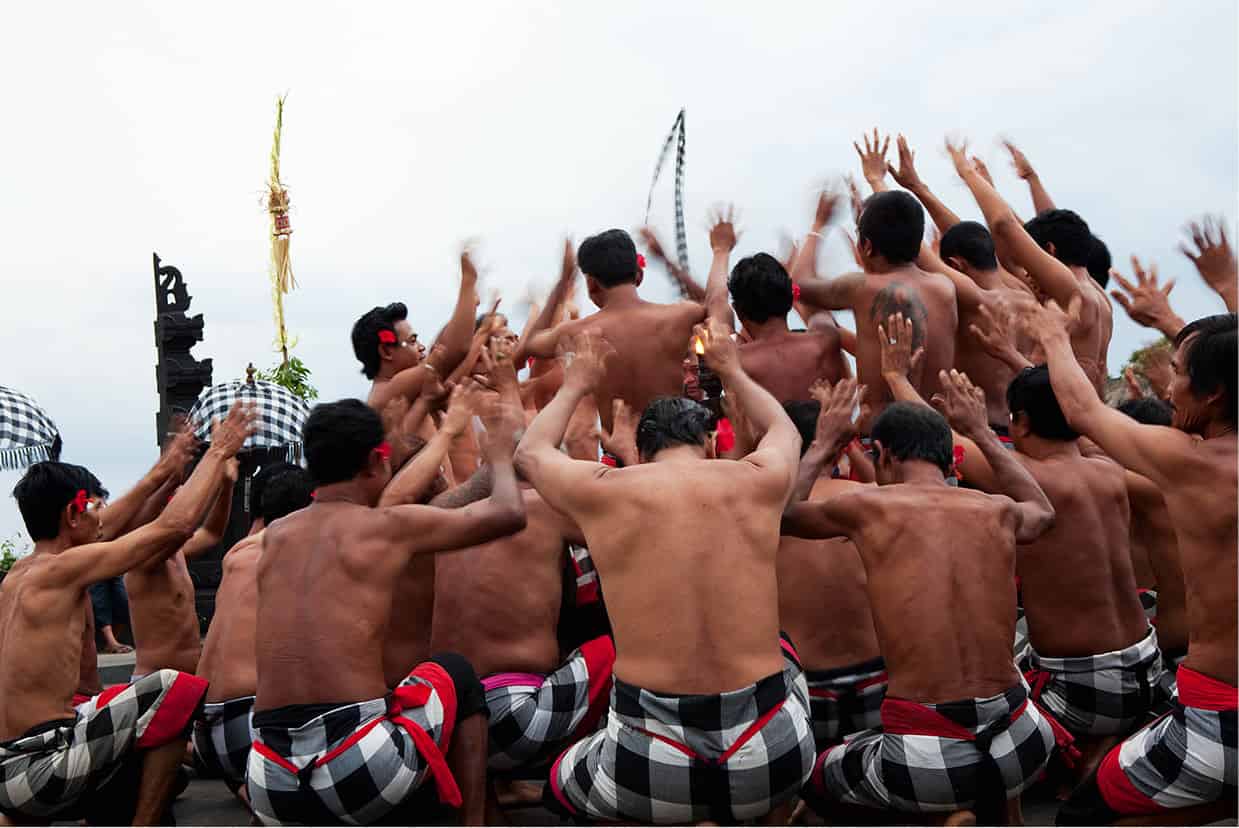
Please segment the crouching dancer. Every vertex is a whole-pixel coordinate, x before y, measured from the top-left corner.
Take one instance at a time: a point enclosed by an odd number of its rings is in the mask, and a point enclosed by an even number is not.
[[[191,477],[155,521],[111,541],[100,542],[102,501],[98,480],[84,468],[52,461],[33,465],[13,492],[35,547],[33,554],[15,564],[0,589],[0,813],[20,819],[87,819],[94,824],[159,824],[172,798],[174,779],[184,753],[189,727],[207,688],[205,680],[173,670],[158,670],[129,685],[113,687],[75,706],[89,586],[166,556],[190,538],[202,518],[230,460],[250,433],[253,414],[236,406],[213,431],[211,446]]]
[[[375,508],[392,473],[381,416],[357,399],[316,406],[303,429],[308,471],[318,485],[313,504],[266,527],[257,568],[257,689],[253,718],[254,740],[248,763],[247,788],[254,813],[263,823],[370,823],[386,818],[412,822],[414,809],[439,803],[459,809],[463,823],[480,825],[485,815],[486,724],[483,688],[466,659],[446,652],[418,665],[389,692],[382,661],[395,588],[413,556],[480,544],[525,528],[525,511],[511,463],[515,435],[524,418],[513,405],[497,402],[485,415],[494,488],[490,497],[457,510],[415,505]],[[425,797],[415,795],[430,780]]]
[[[607,344],[587,333],[576,341],[562,388],[530,426],[517,452],[517,465],[551,506],[564,512],[582,529],[604,587],[615,640],[615,676],[606,728],[569,747],[552,765],[545,802],[556,811],[595,819],[680,824],[709,819],[726,824],[761,817],[795,796],[811,770],[814,752],[806,680],[790,646],[780,644],[775,566],[780,516],[794,485],[801,438],[779,404],[740,369],[737,348],[724,327],[713,321],[709,330],[699,329],[709,363],[761,438],[754,452],[737,461],[713,459],[709,410],[687,399],[658,399],[648,405],[636,431],[640,464],[620,469],[569,458],[557,449],[573,411],[606,373]]]
[[[878,485],[822,501],[792,504],[784,518],[783,533],[806,538],[850,537],[866,568],[867,587],[879,642],[889,673],[889,687],[881,709],[882,729],[863,732],[821,754],[804,793],[811,806],[825,814],[836,803],[917,812],[979,809],[978,817],[1006,823],[1004,805],[1034,781],[1056,745],[1052,727],[1030,702],[1011,656],[1016,600],[1014,579],[1016,544],[1034,540],[1050,527],[1055,515],[1044,493],[989,428],[983,394],[958,372],[939,374],[945,398],[938,397],[958,430],[975,441],[994,469],[1003,497],[946,485],[952,462],[952,430],[938,411],[905,402],[889,405],[872,426]],[[834,397],[830,407],[850,413],[854,401]],[[848,422],[838,411],[822,411],[825,422]],[[819,441],[836,442],[819,430]]]

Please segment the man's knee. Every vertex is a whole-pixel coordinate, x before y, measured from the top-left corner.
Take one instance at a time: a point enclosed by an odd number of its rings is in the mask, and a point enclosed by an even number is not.
[[[468,660],[458,653],[444,652],[432,656],[428,661],[438,665],[447,673],[455,688],[457,698],[456,721],[460,721],[472,715],[487,712],[487,708],[484,689],[474,669]]]

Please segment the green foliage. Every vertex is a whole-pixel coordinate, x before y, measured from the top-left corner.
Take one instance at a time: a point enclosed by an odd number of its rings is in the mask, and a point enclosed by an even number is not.
[[[1128,363],[1140,369],[1144,368],[1152,358],[1159,357],[1167,360],[1173,353],[1173,344],[1164,337],[1159,340],[1149,344],[1133,352],[1129,358]]]
[[[308,402],[316,400],[319,395],[317,390],[309,381],[311,372],[298,357],[289,357],[288,362],[278,365],[269,371],[256,371],[256,379],[275,383],[285,388],[295,395]]]
[[[0,575],[6,574],[18,558],[25,556],[30,551],[28,542],[24,542],[18,534],[0,541]]]

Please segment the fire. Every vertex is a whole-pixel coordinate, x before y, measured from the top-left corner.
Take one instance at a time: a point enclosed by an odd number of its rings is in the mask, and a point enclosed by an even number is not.
[[[704,355],[705,351],[704,344],[700,338],[694,336],[693,344],[694,352],[699,355]]]

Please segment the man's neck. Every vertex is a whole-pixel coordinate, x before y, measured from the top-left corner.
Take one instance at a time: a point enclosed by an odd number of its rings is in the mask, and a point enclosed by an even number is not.
[[[701,461],[707,459],[701,446],[677,445],[660,450],[651,461],[657,463],[680,463]]]
[[[935,464],[925,461],[913,460],[899,461],[894,474],[896,483],[928,485],[946,485],[946,481],[942,471]]]
[[[318,504],[337,503],[348,503],[369,508],[376,505],[368,496],[356,480],[349,480],[317,487],[313,501]]]
[[[34,546],[32,554],[37,555],[56,555],[75,545],[69,540],[62,535],[55,538],[37,541]]]
[[[1201,437],[1206,440],[1212,440],[1229,439],[1234,441],[1236,437],[1236,430],[1234,425],[1224,421],[1210,421],[1200,433]]]
[[[1030,435],[1020,439],[1017,449],[1019,453],[1037,460],[1060,459],[1077,459],[1082,457],[1077,440],[1057,441]]]
[[[968,274],[979,287],[986,290],[993,290],[1003,287],[1003,283],[999,271],[995,269],[984,271],[971,268]]]
[[[870,266],[865,272],[870,274],[881,275],[901,272],[905,272],[919,274],[923,272],[916,266],[914,262],[906,262],[893,264],[880,257],[870,260]]]
[[[603,290],[603,301],[600,307],[604,309],[616,309],[634,306],[644,303],[637,291],[637,285],[629,283],[625,283]]]
[[[785,317],[772,317],[764,322],[756,323],[750,320],[744,320],[743,325],[753,341],[769,340],[786,336],[790,333],[787,322]]]

